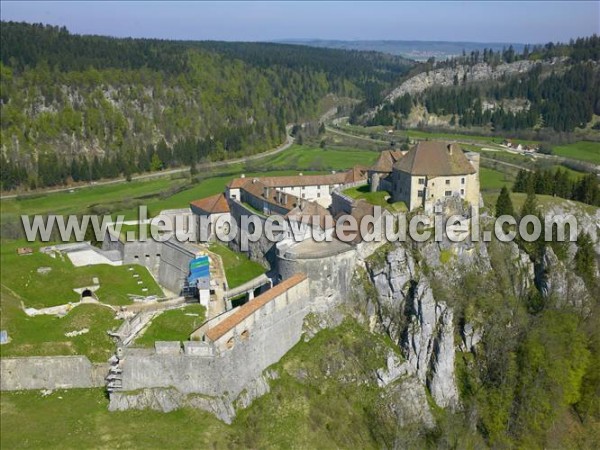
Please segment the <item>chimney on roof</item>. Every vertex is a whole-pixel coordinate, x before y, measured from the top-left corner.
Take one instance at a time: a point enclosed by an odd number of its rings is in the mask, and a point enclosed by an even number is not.
[[[287,193],[283,193],[283,204],[287,204]]]
[[[451,155],[452,155],[453,149],[453,144],[449,144],[447,147],[448,154]]]
[[[265,186],[264,188],[264,192],[263,194],[266,199],[268,199],[270,194],[270,190],[268,186]]]

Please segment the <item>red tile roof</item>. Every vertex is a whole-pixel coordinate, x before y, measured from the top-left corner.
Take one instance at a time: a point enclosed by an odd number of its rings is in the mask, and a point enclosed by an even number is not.
[[[231,315],[206,332],[206,337],[213,342],[220,338],[255,312],[277,297],[308,278],[304,273],[298,273],[287,279],[250,301],[240,307]]]
[[[376,162],[371,170],[378,172],[386,172],[391,173],[393,169],[393,165],[406,153],[399,150],[383,150],[380,154]]]
[[[403,157],[393,165],[394,169],[414,175],[435,176],[446,176],[463,175],[475,173],[475,169],[468,160],[459,145],[435,141],[421,141],[415,146]]]
[[[189,206],[193,209],[196,209],[208,214],[217,213],[225,213],[230,211],[226,196],[222,193],[208,197],[191,202]]]

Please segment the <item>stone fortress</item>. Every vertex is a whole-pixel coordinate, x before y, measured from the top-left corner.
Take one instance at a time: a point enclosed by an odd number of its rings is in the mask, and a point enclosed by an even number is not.
[[[349,243],[334,239],[330,242],[317,242],[307,235],[305,239],[294,239],[283,233],[276,242],[261,238],[249,245],[247,256],[270,268],[266,274],[237,290],[236,294],[248,292],[250,300],[234,309],[229,299],[227,286],[215,285],[207,308],[207,321],[185,342],[156,342],[153,350],[131,347],[121,340],[116,353],[110,360],[106,379],[112,410],[148,407],[165,411],[182,406],[190,406],[209,410],[228,423],[234,418],[236,406],[246,406],[256,397],[268,391],[268,367],[275,363],[302,338],[304,322],[308,314],[326,313],[350,295],[354,269],[385,242],[364,242],[359,239]],[[364,199],[356,200],[343,193],[347,189],[368,184],[371,191],[386,190],[393,201],[404,201],[409,211],[420,209],[431,213],[435,204],[451,197],[479,206],[479,160],[476,154],[465,154],[458,145],[439,142],[421,142],[407,152],[388,150],[381,153],[376,164],[370,168],[357,167],[340,173],[275,177],[239,177],[230,182],[223,193],[190,203],[190,213],[197,225],[197,243],[181,243],[175,240],[125,243],[118,240],[105,239],[105,251],[119,251],[124,262],[143,264],[155,275],[161,285],[178,295],[184,289],[190,261],[199,253],[208,250],[207,243],[215,239],[220,222],[235,221],[241,232],[228,245],[238,251],[243,235],[251,230],[242,229],[242,215],[258,216],[262,222],[274,213],[299,222],[306,215],[319,217],[316,225],[324,234],[331,233],[333,219],[347,213],[358,219],[373,212],[373,205]],[[55,388],[55,377],[42,377],[27,388]],[[134,319],[123,324],[125,328],[137,326]],[[10,366],[14,376],[19,376],[19,367]],[[3,389],[19,388],[3,381]],[[253,292],[262,292],[254,298]]]

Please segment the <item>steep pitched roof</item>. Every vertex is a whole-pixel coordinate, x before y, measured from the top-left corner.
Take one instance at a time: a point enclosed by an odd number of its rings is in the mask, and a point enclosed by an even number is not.
[[[372,166],[370,170],[378,172],[392,172],[393,166],[404,154],[404,152],[397,150],[385,150],[380,153],[376,163]]]
[[[190,205],[191,209],[195,212],[205,213],[209,214],[216,213],[225,213],[230,211],[225,195],[221,193],[212,196],[197,200],[191,202]]]
[[[278,296],[305,280],[308,277],[302,273],[298,273],[276,285],[272,288],[241,306],[231,315],[206,332],[206,337],[213,342],[220,338],[248,317]]]
[[[448,176],[472,174],[476,172],[474,168],[468,160],[459,145],[436,141],[421,141],[415,146],[393,166],[394,170],[398,170],[413,175],[436,176]]]
[[[354,183],[368,179],[367,178],[367,171],[368,169],[362,166],[357,165],[348,170],[345,174],[344,182],[345,184]]]

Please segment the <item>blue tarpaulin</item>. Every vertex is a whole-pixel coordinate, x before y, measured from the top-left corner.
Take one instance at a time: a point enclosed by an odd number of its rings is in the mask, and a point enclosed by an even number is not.
[[[190,274],[188,277],[188,281],[190,285],[195,285],[198,280],[204,281],[208,281],[210,277],[209,262],[209,258],[206,254],[195,258],[189,263]]]

